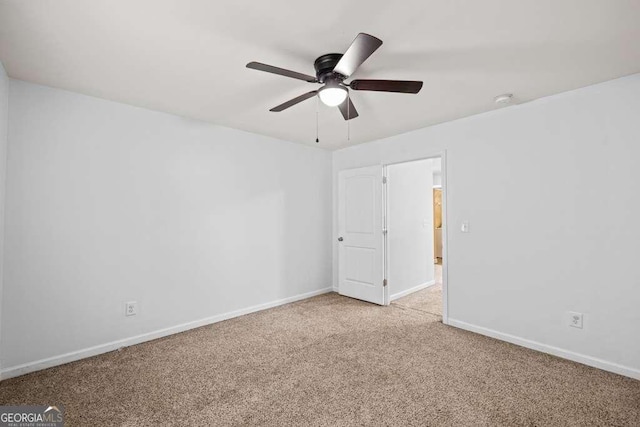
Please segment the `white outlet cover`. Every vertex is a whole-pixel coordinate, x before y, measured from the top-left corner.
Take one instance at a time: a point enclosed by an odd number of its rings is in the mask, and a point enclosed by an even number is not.
[[[569,321],[569,326],[576,328],[582,329],[583,327],[583,313],[575,312],[568,312],[569,316],[568,323]]]
[[[138,311],[137,304],[137,302],[133,301],[129,302],[125,302],[125,316],[132,316],[137,315]]]

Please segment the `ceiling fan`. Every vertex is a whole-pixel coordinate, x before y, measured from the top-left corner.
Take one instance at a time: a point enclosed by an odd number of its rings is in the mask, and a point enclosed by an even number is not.
[[[313,83],[324,84],[320,89],[311,91],[283,103],[271,109],[272,112],[279,112],[317,95],[324,104],[331,107],[338,106],[345,120],[349,120],[359,116],[348,94],[348,89],[357,90],[405,93],[416,94],[422,89],[423,81],[379,80],[367,80],[359,79],[346,83],[345,80],[351,76],[366,59],[382,45],[382,41],[376,37],[360,32],[345,53],[341,54],[334,53],[322,55],[315,60],[314,65],[316,72],[316,77],[309,75],[257,62],[250,62],[245,67],[272,73]]]

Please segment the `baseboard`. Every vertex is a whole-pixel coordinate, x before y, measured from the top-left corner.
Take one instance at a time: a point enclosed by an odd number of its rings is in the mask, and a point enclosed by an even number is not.
[[[480,334],[538,351],[607,371],[632,378],[640,380],[640,370],[578,353],[512,335],[449,318],[448,324],[455,327]]]
[[[83,349],[56,356],[3,369],[0,373],[0,380],[6,379],[64,364],[109,352],[122,348],[149,341],[233,318],[283,305],[327,293],[332,292],[334,288],[330,287],[262,304],[221,314],[163,329]]]
[[[432,280],[416,286],[404,291],[394,294],[390,296],[390,301],[394,301],[395,300],[403,297],[415,292],[429,287],[435,285],[435,280]]]

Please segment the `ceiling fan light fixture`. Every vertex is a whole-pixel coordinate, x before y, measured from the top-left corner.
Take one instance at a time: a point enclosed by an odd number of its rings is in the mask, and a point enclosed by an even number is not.
[[[349,90],[360,91],[372,91],[396,93],[418,94],[423,86],[423,81],[364,79],[351,80],[348,84],[344,82],[384,43],[380,39],[365,33],[359,33],[344,54],[336,53],[323,54],[314,61],[315,76],[305,74],[255,61],[250,62],[245,66],[248,68],[305,81],[310,83],[324,85],[318,90],[313,90],[289,100],[268,110],[274,112],[281,112],[304,101],[317,96],[322,103],[330,107],[337,107],[345,120],[350,120],[359,116],[358,112],[349,96]]]
[[[319,90],[318,95],[321,101],[326,105],[330,107],[334,107],[339,105],[343,103],[347,97],[347,89],[339,85],[335,84],[327,84]]]

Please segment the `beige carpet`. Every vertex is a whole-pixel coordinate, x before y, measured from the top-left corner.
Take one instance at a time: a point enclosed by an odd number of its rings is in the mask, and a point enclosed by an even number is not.
[[[413,293],[395,301],[391,304],[401,307],[421,311],[438,316],[442,316],[442,284],[436,284],[424,289]]]
[[[154,341],[71,364],[0,382],[0,404],[64,404],[69,425],[97,426],[106,425],[309,425],[336,426],[359,425],[438,426],[638,426],[640,421],[640,382],[443,325],[436,316],[399,306],[379,307],[333,294],[329,294]]]
[[[412,309],[425,312],[439,316],[442,316],[442,264],[435,264],[435,284],[425,289],[413,293],[395,301],[392,304],[405,308]]]

